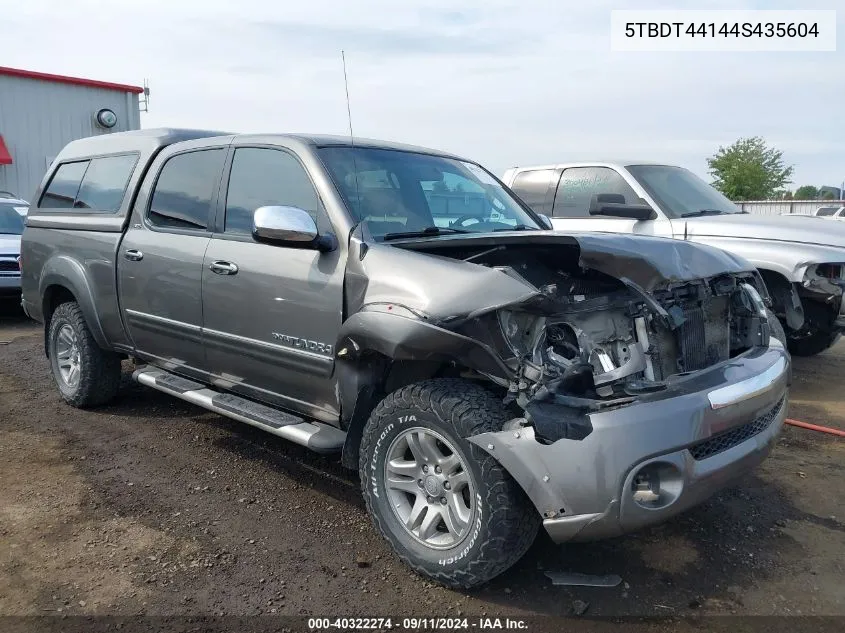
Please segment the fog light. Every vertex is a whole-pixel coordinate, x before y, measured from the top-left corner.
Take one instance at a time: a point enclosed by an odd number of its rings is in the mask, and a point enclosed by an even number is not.
[[[652,462],[642,467],[633,477],[631,487],[631,493],[634,500],[640,507],[651,509],[658,509],[667,507],[676,501],[680,495],[683,488],[683,479],[680,471],[675,465],[664,462]]]

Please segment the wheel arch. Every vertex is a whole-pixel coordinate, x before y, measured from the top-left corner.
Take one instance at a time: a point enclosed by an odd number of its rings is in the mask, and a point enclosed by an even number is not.
[[[364,311],[354,315],[343,324],[336,348],[336,380],[341,412],[341,425],[348,434],[342,453],[342,464],[350,468],[357,468],[358,456],[363,428],[373,409],[387,394],[409,384],[448,373],[456,375],[464,371],[471,371],[508,380],[512,373],[491,348],[470,338],[424,321],[376,311]]]
[[[805,317],[801,300],[793,283],[781,272],[776,270],[758,267],[759,272],[765,283],[772,301],[772,310],[777,317],[782,319],[791,330],[798,330],[803,326]]]
[[[50,259],[44,266],[39,282],[39,292],[43,317],[45,325],[45,353],[49,354],[46,337],[52,315],[56,308],[62,303],[69,301],[76,301],[80,307],[86,322],[97,344],[104,349],[110,349],[97,312],[90,282],[82,265],[75,260],[65,256]]]

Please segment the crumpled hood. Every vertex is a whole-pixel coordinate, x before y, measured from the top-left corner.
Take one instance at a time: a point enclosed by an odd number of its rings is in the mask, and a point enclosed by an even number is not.
[[[790,215],[766,216],[750,214],[730,214],[671,220],[673,232],[677,237],[683,237],[686,229],[687,239],[694,239],[698,236],[705,237],[726,237],[769,240],[831,246],[845,248],[845,222],[803,215]]]
[[[501,246],[559,246],[563,249],[578,248],[581,265],[620,279],[626,278],[648,291],[671,282],[680,282],[712,277],[722,274],[754,271],[753,266],[738,256],[704,245],[665,238],[590,233],[562,234],[551,231],[521,231],[506,233],[446,236],[366,245],[362,250],[361,242],[351,241],[347,269],[347,307],[350,314],[368,305],[395,304],[416,311],[435,321],[470,314],[481,314],[501,307],[526,301],[539,294],[538,289],[499,270],[464,261],[455,257],[458,252],[476,249],[480,251]]]
[[[0,234],[0,255],[16,255],[20,254],[21,235]]]

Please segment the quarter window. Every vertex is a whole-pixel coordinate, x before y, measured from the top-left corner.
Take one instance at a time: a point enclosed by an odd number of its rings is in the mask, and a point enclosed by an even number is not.
[[[132,173],[138,158],[136,154],[98,158],[92,160],[85,174],[74,205],[75,208],[99,210],[113,212],[118,212],[124,197],[127,184]]]
[[[238,148],[235,152],[230,175],[226,202],[225,233],[248,234],[252,232],[254,211],[263,206],[291,206],[307,211],[317,223],[318,196],[305,170],[296,158],[289,153],[281,150],[261,148]]]
[[[93,211],[114,213],[119,210],[125,194],[127,184],[138,159],[137,153],[124,155],[108,156],[63,164],[59,166],[41,200],[41,207],[49,209],[67,208],[84,212]]]
[[[608,167],[573,167],[564,170],[558,185],[554,200],[553,217],[590,217],[589,211],[592,198],[594,194],[620,194],[624,196],[626,204],[638,204],[641,200],[619,173]]]
[[[46,191],[42,196],[39,206],[46,208],[72,208],[74,204],[83,177],[90,161],[79,161],[81,162],[64,163],[58,167]]]
[[[166,161],[159,175],[152,196],[149,212],[149,221],[155,226],[161,227],[206,230],[209,222],[213,192],[219,180],[225,156],[225,150],[218,148],[177,154]]]

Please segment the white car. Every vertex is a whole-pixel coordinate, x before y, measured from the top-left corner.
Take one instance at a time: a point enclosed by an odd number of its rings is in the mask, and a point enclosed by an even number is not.
[[[845,220],[845,206],[822,206],[817,208],[813,215],[817,217],[823,217],[827,219]]]
[[[26,201],[17,197],[10,193],[5,191],[0,191],[0,203],[3,207],[12,206],[18,214],[25,217],[27,215],[29,207],[29,203]]]
[[[764,279],[771,298],[772,310],[783,323],[790,351],[795,355],[808,356],[820,353],[834,344],[845,329],[845,223],[819,221],[803,215],[783,216],[750,215],[742,210],[711,186],[686,169],[659,163],[598,161],[511,168],[504,174],[503,181],[535,212],[549,216],[552,229],[565,232],[588,231],[638,234],[704,243],[738,255],[754,264]]]

